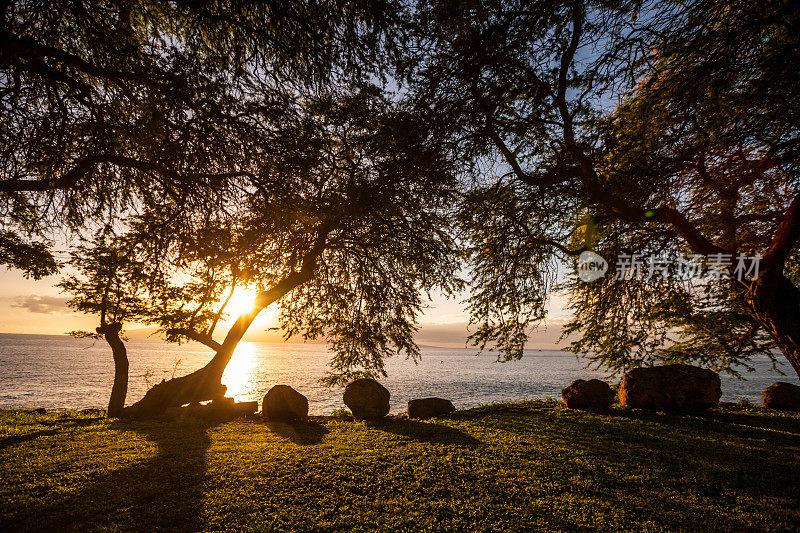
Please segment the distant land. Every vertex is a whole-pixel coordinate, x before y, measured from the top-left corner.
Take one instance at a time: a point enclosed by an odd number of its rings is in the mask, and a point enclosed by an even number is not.
[[[425,323],[421,325],[415,339],[420,347],[445,348],[474,348],[467,345],[468,332],[466,322],[441,324]],[[561,334],[561,321],[555,321],[546,328],[542,327],[531,332],[531,336],[526,348],[544,350],[557,350],[564,349],[566,342],[558,343],[558,339]],[[251,342],[263,342],[283,344],[327,344],[324,338],[306,341],[300,335],[286,341],[281,330],[271,330],[256,329],[248,332],[243,340]],[[126,330],[126,336],[130,339],[137,339],[156,338],[157,327],[140,327]],[[26,334],[17,332],[3,332],[10,334]]]
[[[420,331],[415,335],[415,339],[420,346],[451,348],[466,348],[468,332],[466,323],[455,323],[441,324],[425,323],[420,325]],[[558,340],[561,334],[561,323],[556,323],[547,328],[540,328],[532,332],[530,340],[526,347],[530,349],[555,350],[563,349],[567,343],[563,342],[559,345]],[[324,338],[308,341],[299,336],[286,341],[281,330],[251,330],[245,336],[243,340],[253,342],[262,342],[300,344],[327,344]],[[152,337],[156,330],[153,326],[128,330],[127,334],[129,338],[134,339]]]

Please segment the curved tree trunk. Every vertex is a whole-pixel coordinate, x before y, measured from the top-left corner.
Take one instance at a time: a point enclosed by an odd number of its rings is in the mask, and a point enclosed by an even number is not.
[[[115,369],[114,381],[108,407],[107,416],[110,418],[120,417],[122,415],[127,394],[129,363],[125,346],[119,335],[121,328],[121,324],[111,324],[97,328],[97,332],[103,334],[112,351]]]
[[[221,373],[211,371],[211,362],[204,367],[185,376],[161,382],[150,389],[141,400],[124,409],[122,416],[128,418],[134,418],[158,416],[171,407],[179,407],[186,404],[199,402],[223,397],[227,388],[221,384]]]
[[[222,345],[215,344],[217,350],[212,360],[203,367],[185,376],[164,381],[151,388],[142,399],[124,410],[123,417],[148,417],[161,415],[168,408],[220,398],[224,396],[226,388],[221,382],[221,378],[238,344],[255,318],[265,307],[279,298],[291,289],[284,290],[280,295],[274,289],[270,292],[271,299],[260,296],[256,307],[251,312],[241,315],[229,331]]]
[[[168,408],[215,399],[223,397],[227,389],[221,382],[221,378],[238,344],[255,318],[267,305],[258,305],[252,312],[241,315],[228,333],[224,342],[218,348],[212,360],[203,367],[185,376],[164,381],[151,388],[142,399],[124,410],[123,417],[148,417],[160,415]],[[281,296],[277,296],[272,301],[276,300]]]
[[[150,389],[141,400],[123,410],[122,417],[148,417],[162,415],[166,409],[223,397],[227,389],[221,382],[222,376],[238,344],[258,314],[264,309],[294,289],[312,278],[317,259],[324,250],[327,237],[333,226],[328,222],[323,222],[317,233],[314,244],[304,257],[300,269],[290,273],[269,289],[262,292],[257,297],[253,310],[240,316],[228,332],[225,339],[221,345],[209,339],[202,340],[205,335],[194,335],[195,339],[204,343],[216,351],[211,361],[202,368],[188,375],[164,381]]]
[[[778,274],[771,279],[766,277],[757,281],[751,290],[746,293],[744,298],[753,315],[765,329],[773,337],[786,358],[800,378],[800,290],[788,279],[782,274]]]

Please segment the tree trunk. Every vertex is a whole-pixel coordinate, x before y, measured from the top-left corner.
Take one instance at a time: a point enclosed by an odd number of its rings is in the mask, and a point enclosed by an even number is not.
[[[291,272],[269,289],[262,292],[257,297],[253,310],[240,316],[228,332],[221,346],[215,342],[207,343],[216,353],[210,362],[202,368],[188,375],[164,381],[150,389],[141,400],[123,410],[123,417],[145,417],[158,416],[169,408],[223,397],[227,388],[221,384],[221,378],[238,344],[258,314],[264,309],[284,296],[296,287],[311,279],[318,258],[324,251],[327,237],[333,227],[332,223],[326,221],[320,225],[312,247],[304,256],[299,270]]]
[[[204,367],[188,375],[161,382],[150,389],[141,400],[124,409],[122,416],[126,418],[134,418],[158,416],[171,407],[179,407],[186,404],[216,399],[224,396],[226,388],[220,381],[215,372],[210,372],[211,362]]]
[[[122,416],[127,393],[129,363],[125,346],[119,335],[121,328],[121,324],[111,324],[97,328],[97,332],[103,334],[112,351],[115,369],[114,381],[108,407],[107,415],[110,419]]]
[[[252,312],[241,315],[228,333],[225,340],[212,359],[202,368],[188,375],[164,381],[150,389],[142,399],[124,410],[123,416],[132,418],[157,416],[163,413],[166,409],[223,397],[227,387],[221,384],[221,377],[238,344],[255,318],[265,306],[257,306]]]
[[[800,378],[800,290],[788,279],[781,272],[773,277],[762,276],[757,280],[751,290],[745,294],[745,301],[756,319],[775,340],[784,355]]]

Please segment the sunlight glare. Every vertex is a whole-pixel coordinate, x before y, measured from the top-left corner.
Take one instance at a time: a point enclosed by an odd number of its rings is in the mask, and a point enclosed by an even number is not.
[[[232,397],[237,401],[243,401],[249,399],[248,391],[253,387],[252,378],[256,363],[256,352],[254,343],[243,341],[238,344],[228,365],[222,377],[222,383],[227,386],[226,396]]]
[[[259,292],[254,288],[245,288],[241,287],[236,290],[225,308],[226,317],[222,322],[229,327],[241,316],[254,311],[255,302]],[[260,311],[252,325],[257,329],[264,329],[276,326],[277,324],[278,309],[276,303]]]
[[[257,294],[254,290],[248,289],[237,289],[232,296],[225,309],[226,312],[230,317],[235,318],[241,315],[252,311],[254,308],[255,301]]]

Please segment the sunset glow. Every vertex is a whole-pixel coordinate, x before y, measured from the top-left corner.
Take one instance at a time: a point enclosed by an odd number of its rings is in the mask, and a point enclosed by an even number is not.
[[[800,531],[800,115],[800,12],[792,1],[650,0],[642,2],[460,1],[38,2],[11,0],[0,9],[0,512],[0,531],[409,531]]]
[[[237,289],[233,295],[225,308],[225,312],[233,319],[241,315],[252,311],[254,307],[255,301],[257,294],[255,290],[249,289]]]
[[[247,394],[247,387],[252,385],[251,378],[255,365],[255,345],[251,342],[242,341],[238,345],[222,377],[222,383],[227,386],[227,390],[226,395],[233,398],[237,401],[248,399]]]

